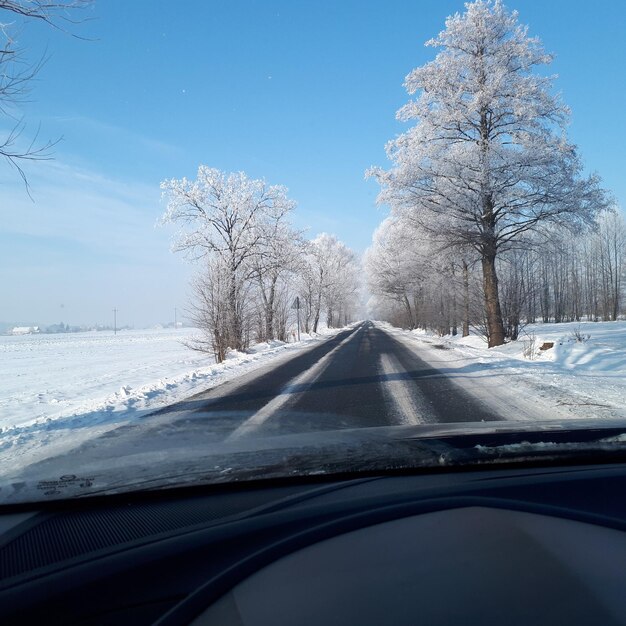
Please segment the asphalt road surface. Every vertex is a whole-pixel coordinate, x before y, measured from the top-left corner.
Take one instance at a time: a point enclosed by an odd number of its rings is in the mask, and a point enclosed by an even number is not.
[[[250,374],[193,397],[180,405],[160,411],[162,415],[177,413],[169,422],[171,427],[202,426],[229,439],[255,434],[279,434],[380,426],[422,424],[449,422],[476,422],[502,419],[455,384],[452,379],[436,370],[387,332],[370,322],[364,322],[342,332],[312,349],[266,371]]]
[[[258,369],[128,424],[119,426],[90,439],[69,452],[43,460],[28,467],[24,477],[56,477],[86,471],[97,475],[101,469],[108,477],[106,485],[111,486],[111,474],[119,473],[119,485],[147,484],[155,477],[180,475],[187,483],[193,475],[213,472],[218,477],[231,470],[232,451],[241,451],[237,463],[254,474],[256,468],[283,461],[280,451],[276,454],[271,450],[277,439],[284,441],[303,436],[316,438],[325,447],[330,440],[329,431],[351,433],[361,429],[383,426],[433,424],[445,422],[477,422],[503,419],[454,383],[453,377],[435,369],[392,335],[370,322],[362,322],[297,354],[279,357]],[[312,462],[321,465],[322,450],[311,451]],[[286,468],[279,467],[281,472],[295,471],[291,460]],[[340,445],[338,455],[341,460],[346,448]],[[124,469],[124,464],[133,466],[134,470]]]

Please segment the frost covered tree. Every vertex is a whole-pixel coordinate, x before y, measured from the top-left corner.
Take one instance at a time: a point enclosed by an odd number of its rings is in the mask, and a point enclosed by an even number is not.
[[[623,216],[615,211],[602,216],[597,230],[595,240],[596,256],[599,266],[603,315],[604,319],[615,321],[618,317],[622,300],[623,283],[626,272],[626,223]]]
[[[304,260],[304,265],[301,269],[301,284],[300,289],[305,307],[305,327],[317,332],[322,310],[326,310],[326,320],[329,327],[340,325],[350,318],[358,306],[360,283],[359,279],[360,265],[355,253],[333,235],[322,233],[307,245]]]
[[[470,292],[470,266],[472,262],[471,254],[461,249],[442,247],[438,241],[416,223],[408,220],[404,216],[392,215],[384,220],[374,234],[372,244],[365,254],[365,268],[369,291],[374,297],[370,304],[375,314],[385,309],[390,313],[395,323],[412,329],[420,327],[434,329],[440,334],[457,334],[460,323],[464,336],[469,334],[474,283]],[[392,302],[391,308],[385,304],[385,300]]]
[[[333,239],[326,260],[327,274],[328,280],[324,296],[324,300],[326,312],[326,323],[328,328],[340,327],[348,323],[358,306],[360,283],[359,277],[360,271],[360,263],[354,252],[340,241]]]
[[[618,319],[624,314],[624,280],[626,276],[626,220],[620,211],[607,211],[600,216],[596,226],[573,237],[567,231],[554,226],[529,233],[513,247],[498,254],[497,267],[502,314],[507,338],[514,341],[522,334],[526,325],[537,321],[550,322],[610,321]],[[365,255],[365,270],[371,298],[369,304],[370,314],[400,327],[429,329],[440,334],[454,334],[457,324],[462,325],[462,334],[467,337],[471,327],[486,338],[487,330],[476,254],[453,247],[442,248],[402,216],[391,215],[384,220],[374,234],[372,243]]]
[[[228,174],[219,170],[200,165],[196,180],[174,179],[163,181],[161,187],[167,206],[162,219],[162,223],[174,223],[181,226],[174,245],[174,250],[187,252],[194,259],[208,259],[205,290],[212,300],[219,301],[219,325],[209,326],[212,341],[236,350],[246,349],[248,341],[247,308],[251,280],[258,276],[259,267],[270,262],[269,255],[272,247],[270,241],[296,204],[288,198],[285,187],[268,185],[265,181],[250,179],[242,172]],[[218,339],[215,335],[216,327],[221,334]],[[196,287],[196,294],[201,293],[202,287]],[[216,350],[216,354],[225,354],[225,351]]]
[[[301,304],[301,321],[305,332],[317,332],[322,315],[325,311],[327,326],[334,327],[347,323],[360,307],[360,280],[361,266],[356,254],[335,236],[327,233],[322,233],[310,241],[304,243],[301,252],[301,260],[298,267],[297,289]]]
[[[256,284],[260,303],[259,310],[261,322],[257,338],[264,340],[273,339],[286,340],[285,300],[290,296],[289,283],[293,282],[294,275],[299,269],[303,242],[301,233],[295,230],[284,220],[274,220],[264,224],[265,232],[259,243],[259,253],[254,256],[251,268]]]
[[[199,261],[201,270],[192,284],[193,301],[190,308],[190,317],[205,335],[190,347],[214,353],[218,362],[225,358],[229,349],[245,350],[251,341],[288,340],[290,328],[298,317],[292,306],[296,296],[300,296],[305,332],[316,332],[322,311],[326,311],[327,321],[330,326],[346,323],[358,306],[360,265],[355,254],[334,236],[323,234],[308,242],[301,233],[293,228],[288,218],[296,203],[288,198],[285,187],[268,185],[265,181],[249,179],[244,172],[230,173],[200,165],[196,180],[172,179],[161,182],[163,197],[167,204],[161,223],[179,226],[173,249],[184,252],[194,261]]]
[[[505,333],[498,286],[497,257],[527,233],[548,224],[573,230],[592,223],[609,202],[596,175],[585,176],[575,147],[564,136],[569,111],[551,91],[553,80],[534,71],[552,60],[537,39],[529,37],[526,27],[519,24],[517,12],[509,12],[500,1],[480,0],[466,4],[466,12],[447,18],[445,30],[426,44],[440,50],[434,60],[408,74],[405,83],[408,94],[417,96],[398,111],[398,119],[416,124],[387,145],[387,153],[394,166],[389,170],[371,169],[382,188],[378,202],[390,204],[394,213],[419,224],[438,241],[448,246],[471,246],[480,258],[488,343],[490,347],[504,343]]]
[[[403,220],[391,216],[384,220],[374,233],[372,245],[366,252],[364,262],[369,291],[376,297],[393,301],[405,313],[401,324],[411,329],[418,327],[420,320],[420,302],[425,280],[426,256],[421,253],[426,251],[414,228],[407,228]]]
[[[210,258],[205,260],[203,271],[195,276],[191,284],[192,292],[192,299],[189,310],[190,318],[194,325],[203,331],[203,335],[187,345],[191,348],[203,352],[213,353],[217,362],[221,362],[225,359],[229,346],[229,334],[227,308],[228,294],[228,274],[227,269],[219,258]]]

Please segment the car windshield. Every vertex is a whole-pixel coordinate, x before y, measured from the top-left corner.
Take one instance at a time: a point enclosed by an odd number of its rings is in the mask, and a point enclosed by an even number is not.
[[[167,487],[534,460],[584,456],[599,461],[621,452],[626,436],[626,238],[622,103],[626,92],[626,3],[519,0],[330,1],[126,2],[119,0],[0,0],[0,276],[0,505]]]

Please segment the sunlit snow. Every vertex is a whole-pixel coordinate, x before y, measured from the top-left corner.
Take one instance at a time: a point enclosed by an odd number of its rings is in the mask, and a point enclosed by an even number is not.
[[[402,331],[385,324],[385,328],[417,350],[419,354],[465,389],[491,406],[507,419],[537,420],[571,418],[601,418],[626,417],[626,321],[598,322],[532,324],[524,328],[518,341],[488,349],[484,339],[474,333],[465,339],[461,335],[438,337],[433,333],[418,330]],[[554,344],[552,348],[539,350],[546,343]]]
[[[194,329],[152,329],[120,332],[116,335],[109,331],[46,335],[0,336],[0,451],[3,457],[1,472],[12,472],[18,467],[70,449],[86,440],[138,418],[152,411],[229,380],[283,355],[289,355],[334,331],[323,330],[317,338],[302,334],[302,342],[286,343],[275,341],[255,345],[246,353],[230,353],[224,363],[217,364],[211,355],[193,351],[184,344],[199,332]]]

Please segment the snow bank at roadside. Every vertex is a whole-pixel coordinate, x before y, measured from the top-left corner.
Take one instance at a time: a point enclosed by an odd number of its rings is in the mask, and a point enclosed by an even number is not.
[[[290,343],[272,341],[255,345],[246,353],[232,351],[224,363],[216,364],[212,356],[191,350],[185,345],[199,332],[194,329],[150,329],[137,331],[101,332],[49,335],[0,336],[0,451],[3,460],[0,473],[69,449],[88,439],[130,422],[148,413],[225,382],[281,357],[287,358],[340,330],[323,329],[315,336],[302,334],[300,342]]]
[[[524,330],[519,340],[496,348],[488,349],[484,340],[476,335],[441,338],[421,330],[405,331],[377,322],[382,327],[402,341],[435,367],[443,371],[476,397],[487,403],[508,419],[541,419],[626,417],[626,321],[612,322],[591,322],[529,325]],[[544,350],[538,349],[546,343],[552,343],[554,347]]]

